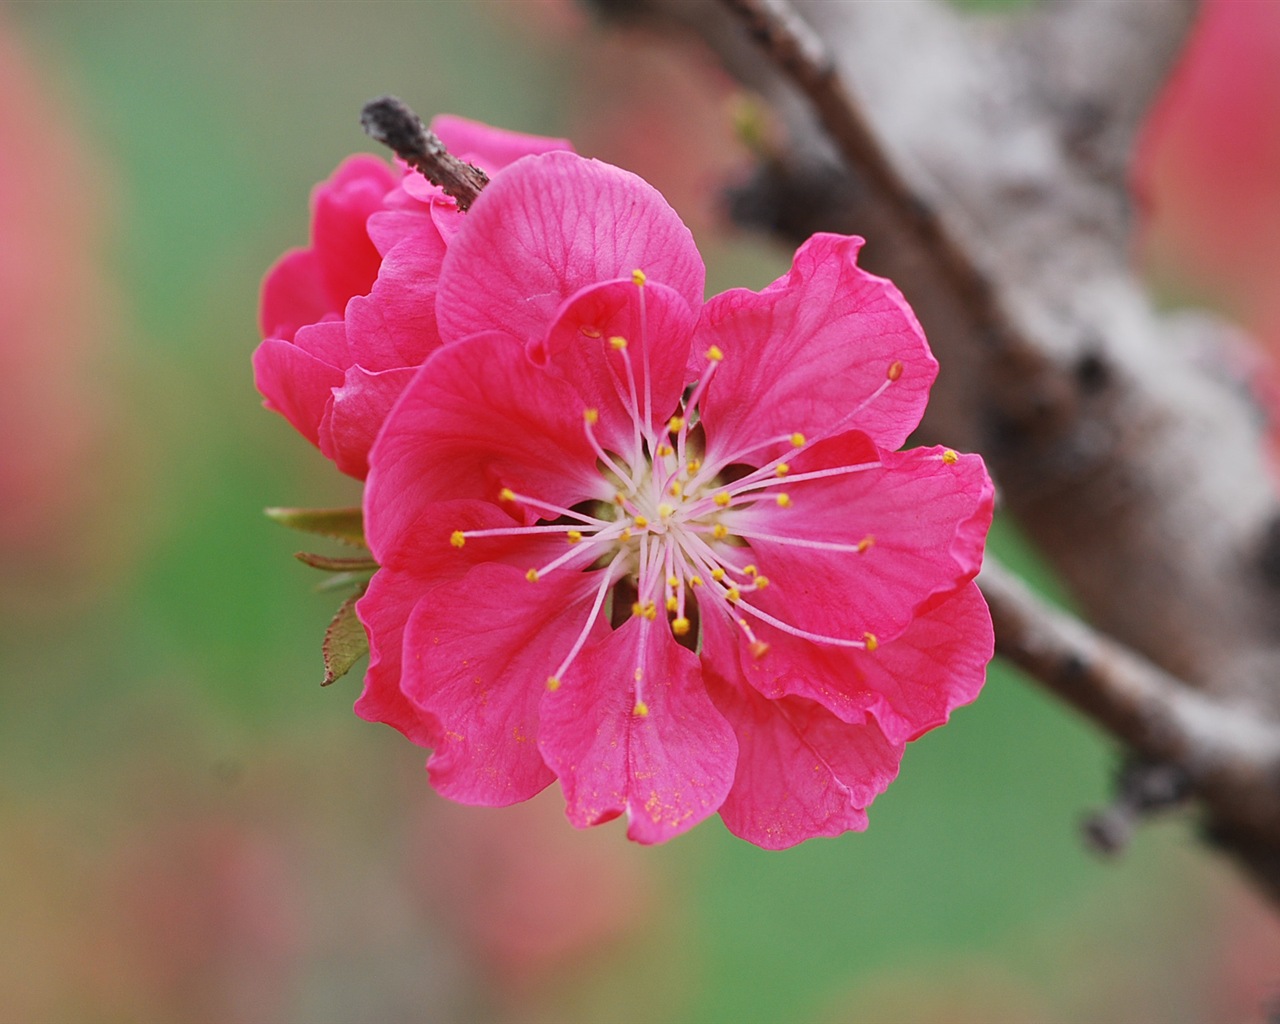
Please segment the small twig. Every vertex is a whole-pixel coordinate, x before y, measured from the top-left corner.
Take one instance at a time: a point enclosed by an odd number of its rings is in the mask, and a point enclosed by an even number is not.
[[[994,560],[988,558],[978,581],[991,610],[997,638],[996,651],[1065,701],[1075,707],[1149,763],[1170,766],[1213,806],[1214,811],[1256,835],[1280,839],[1280,726],[1225,706],[1193,689],[1149,661],[1068,614],[1047,604]]]
[[[1190,796],[1190,784],[1185,772],[1180,767],[1167,763],[1153,763],[1130,757],[1122,764],[1115,783],[1116,794],[1112,803],[1107,807],[1089,814],[1082,823],[1082,831],[1088,845],[1103,856],[1117,855],[1128,845],[1137,827],[1152,816],[1184,806]]]
[[[451,155],[440,138],[430,131],[407,104],[394,96],[383,96],[364,104],[360,119],[362,128],[370,137],[389,148],[457,202],[459,210],[466,211],[490,181],[484,171]]]

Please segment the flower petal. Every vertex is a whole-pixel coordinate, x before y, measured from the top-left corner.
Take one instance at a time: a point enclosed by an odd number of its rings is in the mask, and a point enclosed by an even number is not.
[[[429,219],[424,219],[417,230],[406,236],[387,252],[369,296],[356,296],[346,305],[345,318],[351,361],[372,371],[418,366],[441,344],[435,315],[436,285],[446,245]]]
[[[314,444],[319,444],[318,430],[334,388],[342,384],[343,372],[316,358],[290,342],[277,339],[269,339],[262,342],[254,352],[253,359],[256,386],[265,399],[264,405],[284,416],[300,433]]]
[[[441,729],[429,765],[433,785],[444,796],[465,803],[500,806],[531,798],[555,778],[538,750],[538,707],[549,676],[580,634],[588,618],[590,602],[598,586],[598,573],[568,572],[530,583],[519,569],[503,564],[480,564],[460,580],[435,587],[418,602],[406,630],[402,688],[409,700],[439,721]],[[596,620],[596,633],[608,629],[603,621]]]
[[[496,128],[483,123],[445,114],[436,116],[431,122],[431,130],[435,132],[454,156],[478,166],[491,175],[524,156],[561,150],[573,152],[573,145],[565,139],[532,135]]]
[[[503,487],[565,508],[589,499],[609,500],[612,496],[596,466],[596,457],[585,436],[582,402],[567,385],[529,363],[522,347],[506,336],[486,335],[442,347],[425,363],[388,417],[370,455],[370,471],[365,495],[366,531],[376,558],[430,502],[459,498],[497,500]]]
[[[651,280],[673,287],[694,309],[701,305],[705,271],[691,234],[659,193],[641,179],[623,170],[564,151],[522,158],[493,179],[467,214],[464,226],[452,241],[442,269],[437,311],[444,339],[450,340],[485,331],[503,331],[525,343],[541,340],[563,302],[587,285],[627,277],[640,268]]]
[[[287,252],[267,271],[262,284],[259,319],[262,337],[292,340],[299,327],[341,312],[341,307],[333,305],[323,280],[319,259],[314,251],[309,249],[294,249]]]
[[[709,630],[704,648],[706,660],[718,666],[734,660],[742,677],[767,698],[799,697],[818,703],[843,721],[856,725],[872,715],[890,742],[905,743],[946,722],[954,709],[975,700],[981,689],[994,644],[990,615],[976,584],[971,582],[921,613],[900,636],[878,645],[875,651],[854,650],[809,642],[762,623],[753,628],[768,650],[757,658],[731,635],[726,640]]]
[[[549,365],[554,374],[569,384],[599,416],[597,434],[605,448],[617,452],[628,452],[633,442],[635,421],[645,421],[644,410],[647,402],[649,425],[661,436],[685,385],[688,348],[696,317],[686,301],[673,290],[657,283],[637,287],[630,278],[586,287],[564,303],[546,337],[528,347],[531,358],[540,365]],[[635,405],[625,363],[629,362],[635,390]],[[617,350],[610,339],[625,339],[626,350]]]
[[[367,456],[386,417],[404,389],[418,371],[415,366],[372,373],[359,366],[352,366],[346,372],[343,385],[332,390],[332,401],[319,428],[319,444],[323,454],[334,461],[339,470],[357,479],[364,479],[368,471]]]
[[[345,160],[326,183],[319,185],[313,194],[312,248],[318,255],[326,289],[339,311],[350,296],[367,293],[378,271],[379,255],[368,235],[366,223],[370,215],[381,208],[383,199],[398,183],[398,175],[381,159],[362,153]]]
[[[765,849],[785,849],[812,837],[837,835],[850,830],[863,831],[867,826],[866,806],[895,778],[903,749],[888,740],[874,721],[846,724],[820,706],[795,697],[769,701],[742,680],[721,679],[709,671],[709,688],[716,704],[738,736],[739,752],[735,782],[719,812],[730,832]]]
[[[545,759],[562,781],[570,821],[579,828],[602,823],[626,812],[629,838],[642,843],[662,842],[691,828],[719,808],[732,783],[737,747],[732,731],[706,695],[696,655],[675,643],[668,629],[636,615],[601,641],[584,649],[558,690],[546,693],[542,700],[540,745]]]
[[[785,481],[787,506],[764,498],[751,507],[727,512],[723,518],[731,532],[746,537],[760,571],[771,584],[751,602],[783,621],[817,633],[859,640],[866,631],[883,641],[900,634],[931,595],[953,591],[977,574],[992,513],[993,489],[980,457],[923,448],[883,454],[865,470],[820,479]],[[792,477],[837,466],[863,464],[871,450],[862,436],[852,433],[810,447],[792,462]],[[844,550],[805,547],[805,543],[844,545]],[[866,538],[865,550],[853,549]]]
[[[502,528],[516,525],[516,521],[491,502],[457,501],[428,505],[398,538],[377,552],[381,567],[355,609],[370,640],[370,660],[361,697],[354,707],[359,717],[392,725],[420,746],[431,746],[440,735],[439,725],[432,716],[410,703],[400,688],[404,630],[417,604],[430,588],[461,578],[483,560],[522,567],[529,559],[540,560],[564,542],[558,538],[545,541],[524,536],[491,538],[459,548],[451,542],[454,531]]]
[[[736,455],[771,439],[797,432],[816,439],[856,428],[868,434],[880,449],[899,448],[920,421],[937,368],[918,322],[903,297],[890,282],[865,272],[855,264],[861,238],[819,233],[798,250],[790,273],[759,293],[739,288],[716,296],[707,303],[694,341],[695,356],[715,345],[724,355],[702,403],[709,462],[742,461]],[[779,447],[747,461],[756,464],[781,452]]]

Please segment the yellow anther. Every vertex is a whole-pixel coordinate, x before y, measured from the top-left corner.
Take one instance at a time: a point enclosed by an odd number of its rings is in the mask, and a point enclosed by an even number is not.
[[[633,520],[635,527],[643,529],[649,525],[649,520],[644,515],[636,515]]]
[[[659,504],[658,511],[660,518],[664,520],[670,518],[674,513],[675,509],[673,505],[664,502]]]
[[[676,613],[679,609],[679,604],[678,599],[674,596],[669,596],[666,601],[666,610],[671,613]]]
[[[661,443],[656,447],[656,454],[660,457],[665,457],[674,454],[674,449],[669,444]]]
[[[875,541],[875,537],[872,535],[866,535],[856,546],[856,550],[860,553],[864,552],[874,545]]]
[[[632,614],[636,616],[642,615],[644,610],[642,603],[638,600],[632,603]]]
[[[750,644],[749,649],[754,659],[759,660],[768,652],[770,645],[762,641],[756,640]]]
[[[686,421],[683,417],[677,416],[672,416],[668,423],[668,428],[670,432],[679,432],[684,426]]]
[[[579,329],[581,334],[590,339],[598,339],[602,337],[602,333],[597,328],[588,326],[581,326]]]
[[[584,421],[588,424],[594,424],[598,422],[599,416],[598,410],[594,408],[588,408],[584,410],[583,415]]]
[[[742,571],[745,575],[753,577],[758,574],[758,568],[753,564],[749,564],[744,566]]]
[[[683,486],[679,481],[675,481],[670,485],[669,492],[672,496],[680,497],[683,493]]]
[[[786,476],[790,468],[787,463],[779,463],[775,470],[775,476],[782,477]]]
[[[798,448],[804,446],[806,439],[804,433],[796,432],[791,435],[790,440],[793,446]]]
[[[651,621],[656,620],[657,614],[657,610],[656,603],[651,600],[646,603],[643,614],[645,618]]]
[[[673,634],[677,636],[683,636],[689,633],[691,626],[689,619],[680,616],[672,621],[671,626]]]
[[[539,572],[535,569],[531,568],[526,572],[525,577],[529,582],[537,582],[539,578]]]
[[[465,534],[461,530],[456,530],[451,533],[450,544],[456,548],[462,548],[466,542]]]
[[[878,646],[878,641],[875,635],[870,632],[865,632],[863,637],[865,644],[865,649],[869,652],[874,652]]]
[[[561,686],[561,680],[555,676],[549,676],[546,683],[547,691],[554,692]]]
[[[612,336],[608,339],[611,347],[617,351],[621,351],[627,348],[627,340],[621,336]]]
[[[886,376],[889,381],[897,381],[902,375],[904,369],[903,362],[894,360],[888,367]]]
[[[702,464],[700,460],[696,459],[692,459],[687,462],[686,467],[687,471],[690,475],[697,473],[700,469]]]
[[[614,494],[613,502],[620,506],[624,505],[628,497],[623,492],[619,491]]]
[[[790,507],[792,503],[789,494],[784,492],[778,494],[775,499],[778,506],[784,508]]]
[[[724,357],[723,351],[717,345],[713,345],[706,351],[705,355],[710,361],[717,362],[721,361]]]
[[[716,493],[713,499],[715,504],[721,507],[725,507],[729,505],[731,500],[730,494],[726,491],[721,491]]]
[[[760,575],[755,578],[755,585],[757,589],[764,589],[769,585],[770,581],[768,577]]]
[[[954,450],[946,449],[942,455],[942,460],[945,464],[952,465],[957,463],[959,456]]]
[[[577,530],[570,530],[567,534],[567,541],[571,544],[578,544],[583,538],[583,534]]]
[[[712,534],[715,539],[724,539],[728,534],[728,528],[722,524],[717,523],[713,527]]]
[[[622,541],[626,541],[632,538],[632,532],[630,528],[625,528],[620,532],[619,539]]]
[[[741,594],[739,590],[736,586],[730,586],[725,593],[725,597],[731,602],[737,602],[740,598]]]
[[[634,707],[634,714],[638,717],[647,717],[649,713],[649,707],[644,701],[638,701]]]
[[[634,269],[632,272],[632,281],[637,286],[642,286],[645,284],[647,279],[645,273],[639,269]]]
[[[720,581],[724,579],[725,575],[725,570],[720,567],[712,568],[711,575],[714,581]]]
[[[694,575],[690,577],[690,586],[703,586],[704,582],[699,575]]]
[[[512,502],[516,500],[516,497],[513,491],[509,488],[504,488],[500,491],[499,498],[500,501],[508,502]]]
[[[674,575],[669,575],[666,581],[667,586],[674,588],[679,586],[679,579]]]

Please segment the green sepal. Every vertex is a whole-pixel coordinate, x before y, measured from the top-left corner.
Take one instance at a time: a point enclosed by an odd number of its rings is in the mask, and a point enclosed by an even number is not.
[[[325,676],[321,686],[327,686],[348,673],[355,663],[369,652],[368,640],[363,626],[356,615],[355,604],[365,591],[362,586],[359,591],[349,596],[339,608],[327,629],[322,647],[325,669]]]
[[[355,507],[334,509],[266,508],[263,513],[274,521],[289,528],[330,538],[349,545],[368,549],[363,532],[362,509]]]
[[[369,558],[336,558],[316,553],[304,552],[296,552],[294,557],[308,566],[328,572],[341,573],[375,572],[379,567],[377,562]]]

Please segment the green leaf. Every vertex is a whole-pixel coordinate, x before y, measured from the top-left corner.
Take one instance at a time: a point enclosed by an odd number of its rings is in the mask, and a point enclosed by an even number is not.
[[[362,511],[359,507],[332,509],[277,508],[268,508],[263,511],[270,519],[289,528],[328,537],[346,544],[367,549],[363,533]]]
[[[376,571],[379,567],[377,562],[369,558],[336,558],[316,553],[304,552],[296,552],[294,557],[308,566],[325,571],[342,573],[347,572],[351,573]]]
[[[355,612],[355,604],[364,591],[363,587],[356,593],[351,595],[339,608],[326,631],[322,649],[325,666],[325,676],[321,686],[328,686],[346,674],[358,660],[369,652],[368,638]]]

